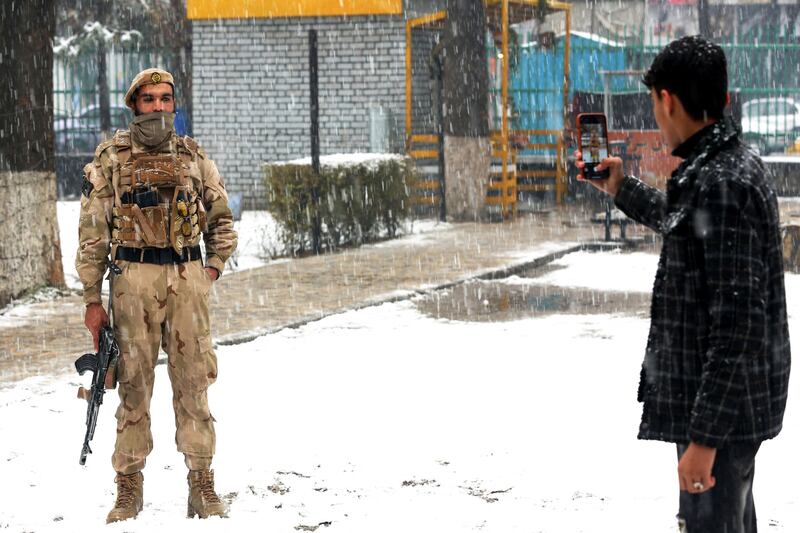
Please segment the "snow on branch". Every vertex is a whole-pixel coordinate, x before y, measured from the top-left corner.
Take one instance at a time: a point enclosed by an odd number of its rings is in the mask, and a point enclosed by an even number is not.
[[[72,58],[95,50],[97,45],[101,42],[111,45],[116,44],[126,46],[137,45],[143,38],[142,33],[136,30],[124,30],[108,27],[97,21],[92,21],[85,24],[79,33],[68,37],[56,37],[53,49],[55,57]]]

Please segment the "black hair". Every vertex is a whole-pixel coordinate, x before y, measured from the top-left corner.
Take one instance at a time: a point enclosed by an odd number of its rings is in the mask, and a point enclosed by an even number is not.
[[[683,37],[670,43],[657,55],[649,69],[642,79],[642,83],[650,89],[654,89],[658,95],[662,89],[676,95],[687,112],[694,120],[721,119],[726,105],[728,85],[727,64],[725,54],[720,46],[696,35]]]

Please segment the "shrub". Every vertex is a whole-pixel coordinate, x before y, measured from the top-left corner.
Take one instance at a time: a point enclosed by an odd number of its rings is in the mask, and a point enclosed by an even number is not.
[[[413,173],[411,161],[400,156],[375,155],[375,158],[349,163],[327,163],[323,157],[319,177],[315,176],[309,161],[269,164],[265,168],[269,209],[282,228],[287,253],[298,254],[310,250],[316,252],[373,241],[384,236],[395,237],[399,223],[409,214],[409,191]]]

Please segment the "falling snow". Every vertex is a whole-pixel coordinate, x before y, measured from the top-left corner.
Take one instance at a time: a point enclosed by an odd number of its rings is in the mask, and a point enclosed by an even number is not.
[[[649,301],[659,257],[651,235],[633,228],[639,247],[575,251],[534,267],[532,260],[557,256],[578,243],[549,236],[519,245],[501,258],[513,274],[496,280],[496,266],[367,299],[338,314],[320,311],[290,327],[265,327],[218,339],[219,378],[208,394],[217,424],[216,489],[231,508],[230,519],[186,522],[186,469],[175,447],[171,392],[165,360],[158,362],[151,411],[155,447],[145,470],[144,509],[136,520],[108,526],[103,523],[115,496],[110,457],[114,446],[116,391],[105,398],[87,466],[77,465],[87,406],[74,395],[85,379],[61,369],[77,354],[58,354],[52,368],[25,379],[3,369],[0,379],[0,532],[200,531],[423,532],[674,533],[678,493],[674,446],[635,439],[642,410],[635,395],[649,326]],[[196,19],[191,26],[169,0],[116,0],[107,14],[87,3],[57,2],[59,28],[44,39],[28,25],[15,41],[33,47],[37,38],[55,55],[52,94],[19,82],[43,65],[41,56],[20,67],[21,49],[0,49],[0,65],[15,73],[0,113],[0,165],[5,173],[9,150],[42,158],[42,127],[26,130],[32,110],[53,119],[60,186],[80,173],[102,135],[99,118],[82,115],[101,107],[94,87],[105,78],[110,90],[102,110],[118,115],[129,74],[156,62],[175,69],[178,105],[191,101],[179,92],[191,88],[195,108],[182,116],[186,133],[196,136],[219,166],[230,194],[262,190],[264,163],[308,165],[307,31],[319,27],[319,103],[324,167],[372,165],[407,156],[379,150],[413,151],[411,133],[464,138],[461,122],[487,113],[494,134],[504,121],[515,131],[557,131],[556,135],[523,134],[513,159],[515,172],[548,173],[556,159],[568,169],[564,202],[541,182],[513,196],[543,220],[549,210],[577,214],[559,229],[587,226],[599,208],[587,185],[574,180],[574,166],[543,146],[563,139],[572,152],[571,125],[579,111],[606,112],[627,172],[661,186],[676,163],[650,115],[650,94],[639,81],[655,50],[678,35],[710,31],[727,53],[733,115],[743,138],[771,169],[779,195],[796,195],[800,141],[800,9],[788,2],[575,2],[570,12],[540,13],[512,27],[511,65],[499,47],[499,28],[483,26],[490,90],[477,96],[477,72],[462,59],[477,41],[463,24],[409,26],[412,79],[406,80],[406,19],[469,2],[414,0],[360,4],[403,4],[403,15],[347,15],[339,27],[331,16]],[[800,532],[794,459],[800,444],[797,379],[792,380],[783,434],[760,448],[754,491],[761,531]],[[34,328],[56,315],[80,316],[77,293],[83,288],[74,269],[80,201],[58,199],[57,212],[65,287],[39,287],[0,310],[0,332]],[[288,256],[280,226],[268,210],[245,210],[235,224],[240,242],[223,275],[249,277],[266,265],[286,266],[288,286],[297,260]],[[363,247],[389,254],[436,243],[459,225],[428,219],[403,221],[396,238]],[[663,222],[667,231],[689,220],[698,238],[709,232],[712,213],[681,208]],[[800,274],[785,274],[791,336],[800,339]],[[462,248],[440,260],[460,275],[468,254],[494,245],[466,239]],[[426,148],[427,169],[456,163],[439,137]],[[799,198],[781,198],[782,218],[800,224]],[[108,21],[127,9],[130,20],[161,21],[135,30]],[[254,9],[264,2],[198,2]],[[261,293],[235,310],[246,315],[249,304],[267,307]],[[363,282],[356,260],[348,281],[353,288]],[[706,162],[706,152],[689,165],[680,181]],[[510,67],[508,92],[499,80],[504,66]],[[404,128],[407,81],[410,130]],[[431,51],[454,38],[440,58]],[[485,175],[474,189],[482,200]],[[336,0],[341,11],[358,2]],[[65,22],[73,9],[84,19]],[[128,120],[112,119],[112,130]]]

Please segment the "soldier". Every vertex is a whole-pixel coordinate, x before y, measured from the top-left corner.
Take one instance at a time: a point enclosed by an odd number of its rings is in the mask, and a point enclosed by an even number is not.
[[[101,285],[109,254],[121,271],[113,283],[115,335],[122,353],[116,369],[121,403],[116,411],[117,437],[111,463],[116,471],[117,499],[107,518],[108,523],[136,517],[143,505],[143,467],[153,446],[149,410],[159,345],[168,353],[168,372],[172,385],[178,450],[184,454],[189,473],[188,517],[226,516],[227,509],[214,490],[214,475],[210,468],[215,448],[215,433],[207,399],[207,389],[217,378],[217,363],[211,340],[207,294],[237,245],[227,194],[217,168],[192,138],[177,136],[173,127],[175,104],[173,76],[166,71],[152,67],[137,74],[125,96],[125,102],[136,114],[129,131],[120,131],[97,147],[93,161],[85,167],[76,266],[84,288],[85,324],[92,335],[97,350],[99,329],[110,321],[101,303]],[[205,243],[206,259],[203,265],[199,243],[202,234]]]

